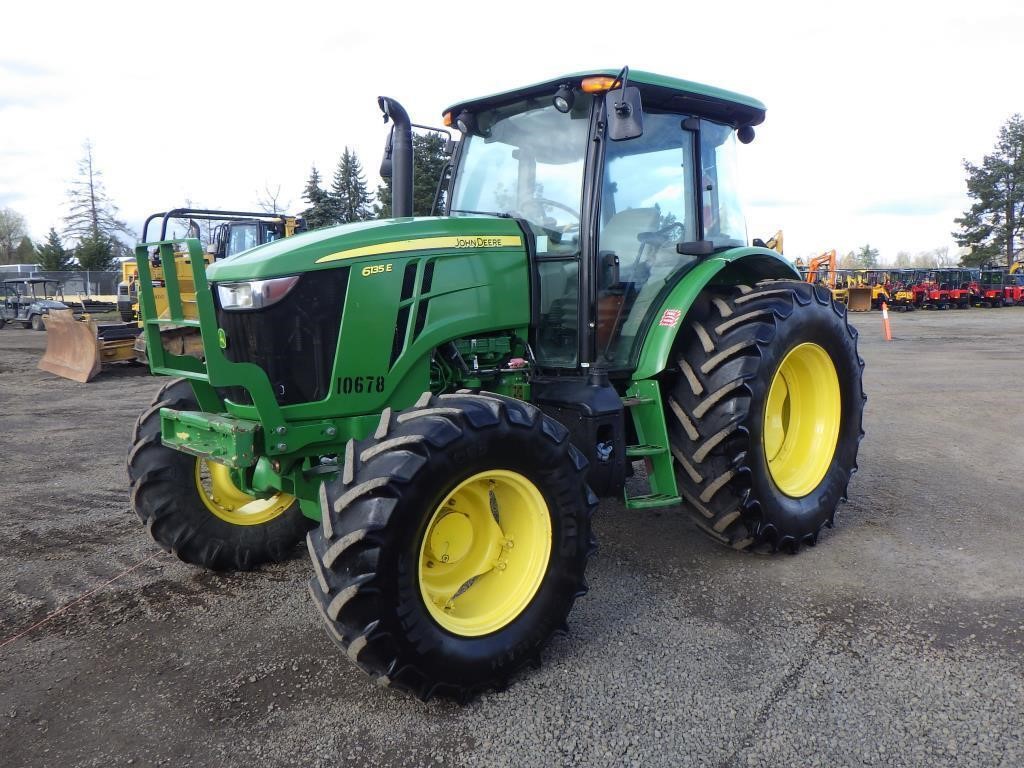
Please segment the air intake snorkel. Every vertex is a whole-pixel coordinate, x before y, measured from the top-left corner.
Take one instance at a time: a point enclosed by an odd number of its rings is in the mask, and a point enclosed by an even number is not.
[[[412,185],[413,165],[413,156],[411,123],[407,112],[396,100],[383,96],[378,98],[378,103],[386,123],[389,119],[394,123],[386,145],[380,173],[383,178],[391,178],[392,194],[392,218],[412,217],[413,213],[413,189]]]

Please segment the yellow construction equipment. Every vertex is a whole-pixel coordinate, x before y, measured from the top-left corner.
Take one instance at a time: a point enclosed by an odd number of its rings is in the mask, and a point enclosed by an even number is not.
[[[872,307],[872,299],[875,291],[867,279],[866,275],[863,271],[850,273],[846,277],[846,303],[849,311],[869,311]]]
[[[86,315],[76,321],[70,312],[52,313],[46,322],[47,350],[39,364],[40,369],[84,384],[95,377],[106,363],[147,361],[138,310],[138,269],[136,261],[123,262],[117,304],[122,324],[98,324]],[[305,230],[303,221],[295,217],[274,214],[198,209],[176,209],[151,215],[146,221],[143,230],[143,242],[148,242],[149,225],[158,218],[162,219],[159,240],[166,240],[168,224],[174,219],[189,220],[189,236],[199,237],[199,221],[219,221],[203,259],[207,263]],[[202,357],[201,341],[194,328],[167,326],[161,330],[161,338],[168,352]],[[175,272],[186,319],[198,320],[195,302],[195,289],[190,257],[184,251],[175,258]],[[166,318],[168,310],[165,276],[159,264],[150,267],[157,316]]]
[[[778,230],[772,237],[767,240],[762,240],[758,238],[754,238],[753,245],[761,247],[765,247],[777,251],[780,255],[784,255],[783,246],[783,230]],[[798,269],[799,268],[801,260],[798,257],[797,262]]]
[[[71,309],[54,309],[42,318],[47,332],[47,346],[45,354],[38,364],[39,369],[82,383],[88,382],[99,373],[104,363],[132,361],[136,358],[133,347],[137,333],[132,326],[100,326],[91,318],[76,319]]]

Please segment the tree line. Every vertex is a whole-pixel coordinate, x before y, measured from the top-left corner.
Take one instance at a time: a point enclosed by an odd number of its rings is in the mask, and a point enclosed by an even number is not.
[[[65,247],[61,234],[52,225],[43,244],[34,244],[28,234],[26,221],[22,215],[10,208],[0,209],[0,264],[34,264],[44,271],[60,271],[73,269],[103,271],[110,269],[118,257],[131,254],[131,248],[122,241],[121,235],[134,239],[135,235],[118,216],[118,208],[109,198],[102,179],[102,173],[95,165],[92,143],[87,140],[83,146],[83,156],[78,165],[77,174],[68,191],[68,211],[63,220],[63,238],[74,241],[74,246]]]
[[[883,259],[878,248],[867,244],[838,257],[837,266],[842,269],[929,269],[956,266],[958,258],[950,254],[949,248],[945,246],[916,252],[898,251],[893,259]]]
[[[71,269],[102,270],[111,268],[119,257],[132,254],[121,236],[134,240],[135,235],[118,216],[118,207],[110,200],[94,160],[92,143],[86,140],[76,176],[68,192],[68,208],[61,234],[52,226],[42,244],[31,242],[24,217],[10,208],[0,208],[0,264],[27,263],[49,271]],[[1010,267],[1024,252],[1024,117],[1016,113],[1001,127],[995,147],[979,164],[963,161],[971,208],[954,221],[960,229],[951,233],[964,252],[958,259],[962,266],[977,266],[1001,262]],[[328,186],[314,164],[301,194],[308,207],[301,212],[309,229],[386,217],[391,215],[391,179],[384,179],[374,192],[370,192],[362,165],[354,150],[345,147]],[[435,198],[443,206],[443,192],[437,186],[448,160],[444,152],[445,138],[439,133],[414,134],[414,215],[425,216],[435,212]],[[899,252],[890,266],[924,268],[953,266],[957,258],[950,255],[947,247],[917,253]],[[839,258],[840,267],[869,269],[881,266],[878,249],[866,245]],[[267,199],[259,202],[267,212],[278,214],[277,192],[271,195],[268,188]]]
[[[314,164],[306,182],[302,197],[310,206],[301,213],[310,229],[391,216],[391,179],[386,177],[373,194],[369,191],[362,166],[355,152],[346,147],[336,166],[330,187],[325,187],[320,172]],[[438,184],[448,160],[444,152],[445,138],[440,133],[413,134],[413,216],[432,215],[436,196],[440,207],[444,204],[443,195],[437,195]]]
[[[101,271],[113,268],[119,257],[131,255],[132,251],[122,238],[134,240],[136,236],[118,216],[118,208],[107,194],[100,171],[96,166],[92,144],[88,140],[83,147],[83,156],[68,192],[68,210],[60,232],[52,226],[41,244],[30,239],[26,219],[12,208],[0,208],[0,264],[33,264],[43,271],[83,270]],[[346,146],[335,168],[330,185],[326,187],[315,164],[304,187],[303,196],[309,207],[300,213],[309,229],[391,216],[391,179],[386,179],[373,193],[369,190],[362,165],[355,151]],[[414,171],[414,216],[431,215],[438,182],[448,159],[444,152],[445,140],[441,134],[413,135]],[[281,214],[277,199],[280,188],[272,194],[268,186],[266,195],[257,201],[267,213]]]

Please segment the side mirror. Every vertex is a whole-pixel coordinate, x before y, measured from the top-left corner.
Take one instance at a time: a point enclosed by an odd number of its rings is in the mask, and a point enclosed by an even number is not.
[[[605,99],[609,138],[614,141],[619,141],[637,138],[643,134],[642,103],[639,89],[633,85],[610,91],[606,94]]]

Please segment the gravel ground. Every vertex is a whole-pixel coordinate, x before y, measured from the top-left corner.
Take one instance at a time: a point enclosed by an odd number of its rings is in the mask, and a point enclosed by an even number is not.
[[[869,398],[860,469],[835,529],[797,557],[740,555],[710,544],[676,511],[625,511],[619,503],[603,503],[594,522],[602,545],[589,570],[591,590],[570,616],[572,633],[551,643],[541,669],[526,671],[508,691],[484,695],[466,708],[446,702],[422,703],[374,686],[335,651],[307,602],[305,558],[247,575],[213,575],[184,565],[155,547],[128,508],[124,460],[133,421],[161,384],[138,369],[107,373],[85,386],[36,371],[44,335],[10,328],[0,330],[0,500],[0,581],[6,586],[0,612],[0,755],[4,766],[217,766],[334,765],[999,766],[1024,766],[1024,562],[1022,555],[1024,416],[1014,388],[1023,378],[1024,308],[893,315],[895,342],[884,343],[877,313],[857,316]],[[123,573],[120,578],[40,626],[21,634],[52,611]]]

